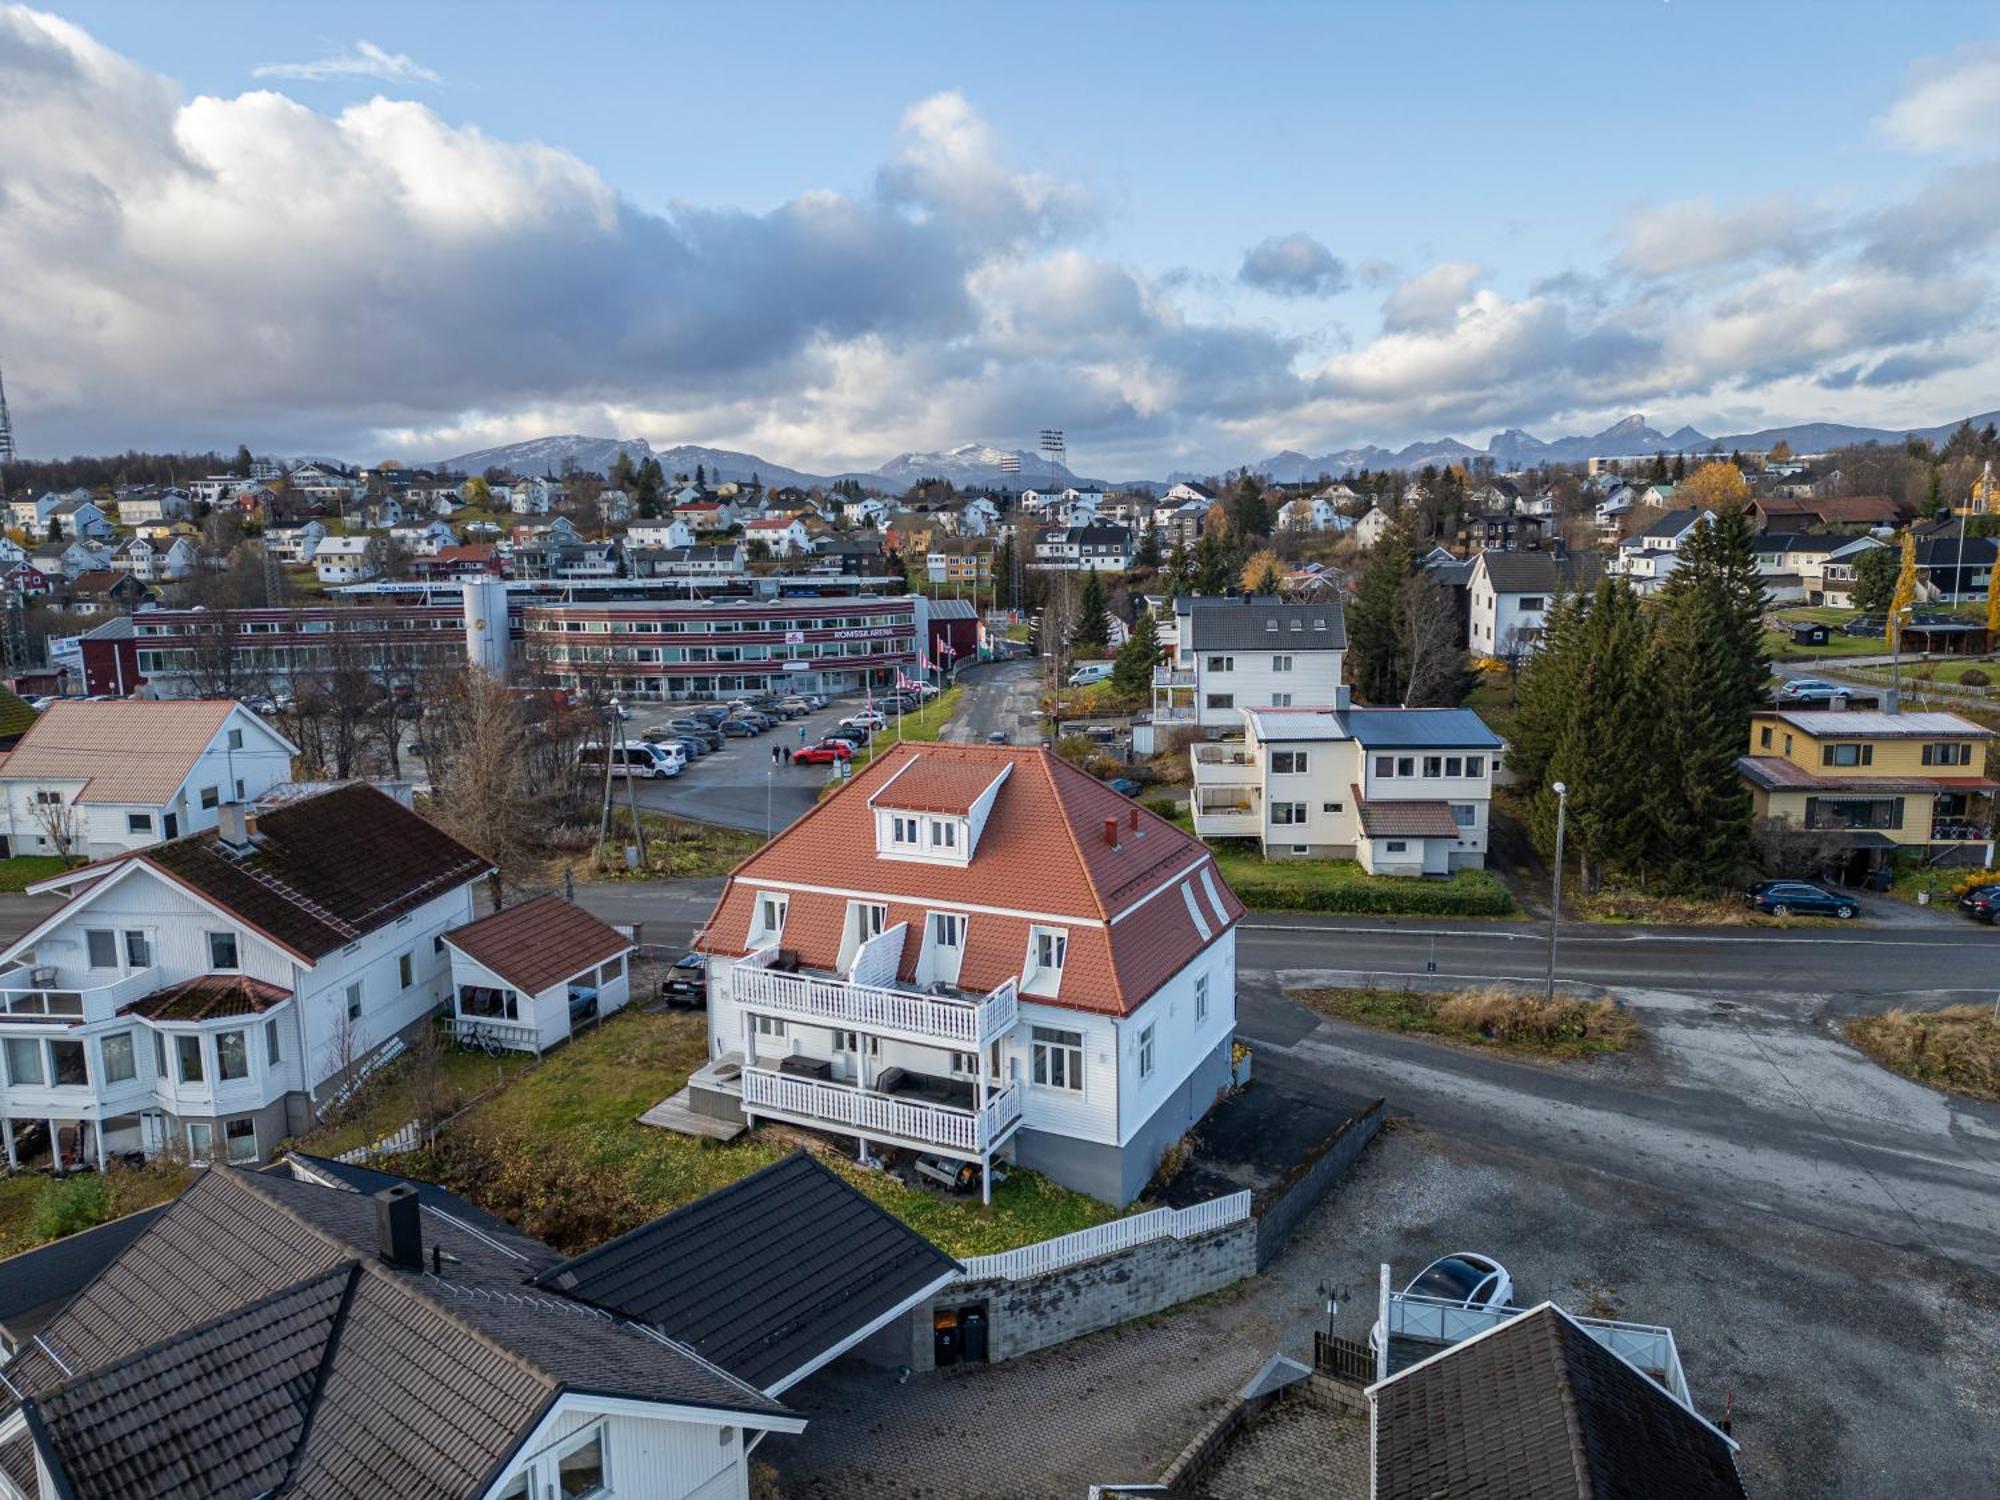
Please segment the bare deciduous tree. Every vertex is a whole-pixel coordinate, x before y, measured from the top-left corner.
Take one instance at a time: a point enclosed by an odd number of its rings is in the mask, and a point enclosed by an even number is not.
[[[50,847],[66,862],[72,858],[83,838],[83,818],[74,803],[65,800],[60,792],[37,791],[32,804],[33,817]]]

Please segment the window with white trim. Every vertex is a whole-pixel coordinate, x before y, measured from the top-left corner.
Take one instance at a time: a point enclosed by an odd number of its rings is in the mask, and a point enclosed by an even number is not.
[[[358,1020],[361,1014],[363,986],[359,980],[348,984],[345,993],[345,1014],[349,1021]]]
[[[776,943],[782,936],[788,905],[788,897],[779,894],[759,893],[756,899],[748,944],[752,949]]]
[[[254,1121],[246,1117],[227,1121],[224,1129],[226,1159],[232,1163],[255,1162],[258,1152]]]
[[[886,927],[887,905],[872,903],[853,903],[850,907],[850,920],[857,945],[865,943],[882,934]]]
[[[110,930],[87,929],[85,933],[87,960],[90,969],[112,969],[118,966],[116,933]]]
[[[1273,655],[1272,660],[1272,672],[1291,672],[1293,668],[1294,658],[1290,655]]]
[[[931,819],[929,823],[930,845],[933,849],[955,850],[956,844],[957,823],[953,820],[945,819]]]
[[[1138,1038],[1137,1053],[1138,1076],[1142,1080],[1150,1077],[1154,1069],[1156,1025],[1149,1025],[1140,1031]]]
[[[1481,756],[1466,756],[1465,761],[1465,775],[1469,778],[1479,778],[1485,774],[1485,758]]]
[[[1386,843],[1386,851],[1392,853],[1401,853],[1407,851],[1407,842],[1399,840],[1391,840]]]
[[[1450,812],[1455,823],[1462,828],[1475,827],[1477,810],[1474,804],[1450,804]]]
[[[1080,1032],[1040,1026],[1031,1028],[1032,1081],[1039,1086],[1082,1093],[1083,1087],[1083,1067],[1082,1036]]]
[[[123,935],[127,966],[134,970],[142,970],[151,966],[150,945],[149,935],[145,931],[137,930],[128,930]]]
[[[1376,756],[1375,761],[1375,774],[1377,778],[1393,778],[1395,774],[1395,758],[1391,756]]]
[[[1209,975],[1203,974],[1196,977],[1194,984],[1194,1016],[1197,1024],[1206,1020],[1208,1014],[1209,996]]]
[[[1066,958],[1067,932],[1061,929],[1036,927],[1031,929],[1029,948],[1029,969],[1024,981],[1024,988],[1039,988],[1051,991],[1058,987]]]
[[[913,816],[899,815],[892,816],[892,843],[913,848],[918,847],[920,840],[920,820]]]
[[[599,1426],[558,1451],[555,1463],[555,1486],[551,1493],[559,1500],[588,1500],[611,1493],[605,1426]]]
[[[100,1041],[104,1078],[107,1083],[129,1082],[136,1078],[136,1060],[133,1034],[130,1030],[104,1035]]]
[[[1305,774],[1308,770],[1308,751],[1272,751],[1270,769],[1273,774]]]
[[[265,1022],[265,1042],[268,1067],[278,1067],[283,1061],[279,1022],[275,1017]]]
[[[931,939],[935,947],[956,949],[962,947],[966,919],[962,915],[954,913],[932,913],[930,917]]]
[[[212,970],[223,971],[233,971],[240,968],[237,938],[233,932],[223,931],[211,931],[206,934],[209,954],[209,965]]]
[[[1271,820],[1274,825],[1290,826],[1303,824],[1307,821],[1308,811],[1308,804],[1301,802],[1273,802],[1271,806]]]
[[[249,1076],[248,1051],[245,1032],[238,1030],[219,1032],[215,1037],[218,1078],[223,1081],[239,1081]]]

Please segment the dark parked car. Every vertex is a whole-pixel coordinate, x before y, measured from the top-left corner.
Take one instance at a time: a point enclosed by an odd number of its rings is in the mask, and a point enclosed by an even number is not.
[[[695,735],[706,740],[714,750],[722,748],[723,737],[712,721],[693,718],[674,718],[666,723],[659,732],[670,734]]]
[[[1853,636],[1882,637],[1886,630],[1886,616],[1863,615],[1848,621],[1842,628],[1844,633]]]
[[[707,1001],[705,964],[700,954],[688,953],[671,965],[660,983],[660,997],[667,1005],[705,1010]]]
[[[1855,917],[1858,908],[1851,898],[1830,893],[1816,886],[1804,882],[1779,880],[1762,882],[1750,888],[1744,899],[1757,911],[1774,915],[1831,915],[1843,919]]]
[[[2000,884],[1975,886],[1960,896],[1958,903],[1959,909],[1978,920],[1993,925],[2000,914]]]
[[[759,732],[758,728],[749,722],[735,718],[726,718],[718,722],[717,728],[726,736],[739,737],[751,737]]]
[[[839,727],[828,731],[823,737],[824,740],[843,740],[857,747],[867,746],[871,737],[868,730],[856,727]]]

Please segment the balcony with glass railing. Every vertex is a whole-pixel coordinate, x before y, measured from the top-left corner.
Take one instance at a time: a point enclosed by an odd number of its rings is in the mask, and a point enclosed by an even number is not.
[[[62,985],[60,971],[52,966],[21,966],[0,973],[0,1021],[23,1024],[82,1025],[112,1020],[121,1008],[161,987],[164,982],[157,966],[133,972],[103,985],[80,987]]]

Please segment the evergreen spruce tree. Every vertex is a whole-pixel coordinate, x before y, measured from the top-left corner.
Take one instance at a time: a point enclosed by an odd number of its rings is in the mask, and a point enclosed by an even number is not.
[[[1157,528],[1147,525],[1139,528],[1133,559],[1134,568],[1158,569],[1161,560]]]
[[[1093,570],[1087,573],[1071,637],[1072,648],[1102,652],[1108,644],[1110,623],[1103,586],[1098,573]]]
[[[1560,780],[1569,790],[1569,844],[1578,858],[1584,894],[1610,879],[1644,879],[1656,849],[1657,814],[1646,789],[1657,768],[1658,707],[1650,670],[1646,622],[1637,596],[1620,580],[1601,583],[1580,630],[1578,671],[1569,719],[1548,768],[1548,780],[1536,802],[1535,831],[1546,849],[1551,847],[1557,800],[1551,785]]]
[[[1190,566],[1190,583],[1194,590],[1209,596],[1220,596],[1226,594],[1234,580],[1235,570],[1229,548],[1225,546],[1219,531],[1211,529],[1205,531],[1193,550]]]
[[[1411,570],[1413,541],[1406,523],[1398,523],[1385,532],[1370,552],[1355,593],[1347,611],[1348,655],[1354,689],[1364,704],[1391,707],[1400,701],[1402,642],[1402,590]]]
[[[1590,602],[1589,596],[1558,595],[1545,618],[1539,646],[1520,671],[1516,696],[1516,715],[1508,737],[1507,766],[1520,785],[1530,792],[1538,791],[1549,778],[1546,772],[1568,724],[1580,654],[1578,643]]]
[[[1161,659],[1157,625],[1151,610],[1142,610],[1125,645],[1120,650],[1115,661],[1113,680],[1119,693],[1129,697],[1143,697],[1151,691],[1151,672]]]
[[[1229,525],[1235,537],[1244,541],[1266,534],[1269,528],[1268,512],[1262,489],[1254,477],[1246,473],[1239,480],[1229,502]]]
[[[1192,566],[1189,554],[1183,543],[1177,539],[1167,559],[1165,567],[1167,591],[1170,595],[1183,595],[1192,590]]]

